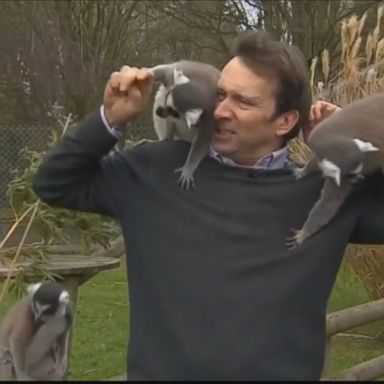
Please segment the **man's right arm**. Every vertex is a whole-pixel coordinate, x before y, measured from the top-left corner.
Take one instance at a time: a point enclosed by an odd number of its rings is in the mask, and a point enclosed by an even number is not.
[[[118,180],[121,180],[121,171],[125,163],[121,156],[105,156],[117,141],[116,128],[110,128],[122,126],[136,115],[140,113],[148,103],[152,81],[151,73],[145,69],[138,69],[125,66],[118,72],[114,72],[107,83],[105,90],[102,109],[88,118],[66,134],[61,140],[47,155],[38,170],[32,186],[35,193],[43,201],[53,206],[98,213],[114,216],[117,209],[115,205],[117,193],[120,189]]]
[[[117,140],[106,128],[99,113],[95,113],[66,134],[56,146],[49,151],[38,170],[32,185],[34,192],[42,201],[54,206],[99,213],[113,215],[113,209],[109,202],[118,179],[116,174],[118,165],[116,160],[103,156],[109,152]]]

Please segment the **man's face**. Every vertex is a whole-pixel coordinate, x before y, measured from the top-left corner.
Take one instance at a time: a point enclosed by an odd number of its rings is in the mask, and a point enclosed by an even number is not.
[[[237,56],[236,57],[229,61],[222,71],[218,84],[218,102],[214,114],[216,121],[216,127],[212,142],[213,148],[219,153],[230,158],[240,165],[251,166],[261,157],[281,147],[283,142],[282,134],[286,133],[286,122],[284,117],[273,118],[276,105],[275,95],[278,84],[278,79],[265,71],[255,72],[250,70]]]

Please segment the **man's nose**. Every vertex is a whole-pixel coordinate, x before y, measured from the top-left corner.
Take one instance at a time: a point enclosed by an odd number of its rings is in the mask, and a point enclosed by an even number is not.
[[[214,118],[217,119],[230,119],[232,115],[232,112],[230,104],[227,98],[223,100],[218,102],[214,111]]]

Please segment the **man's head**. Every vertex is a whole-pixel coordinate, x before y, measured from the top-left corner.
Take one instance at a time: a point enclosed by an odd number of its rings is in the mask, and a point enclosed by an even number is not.
[[[217,126],[212,143],[215,150],[222,154],[230,157],[240,165],[252,165],[261,157],[272,151],[282,147],[289,139],[295,137],[298,133],[300,128],[308,124],[309,113],[311,104],[311,95],[308,74],[304,58],[298,49],[281,42],[275,41],[263,32],[245,32],[238,37],[233,52],[232,58],[223,68],[218,84],[218,104],[215,111]]]

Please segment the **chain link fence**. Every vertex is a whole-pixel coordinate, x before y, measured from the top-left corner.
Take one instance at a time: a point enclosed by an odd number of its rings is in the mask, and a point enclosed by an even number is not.
[[[0,125],[0,209],[9,207],[9,199],[7,195],[8,184],[13,178],[12,170],[17,168],[22,170],[22,150],[26,148],[35,151],[42,151],[47,150],[50,139],[51,131],[51,126],[45,124],[37,125]],[[131,124],[125,135],[125,140],[156,139],[152,125],[136,122]]]

